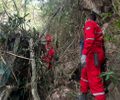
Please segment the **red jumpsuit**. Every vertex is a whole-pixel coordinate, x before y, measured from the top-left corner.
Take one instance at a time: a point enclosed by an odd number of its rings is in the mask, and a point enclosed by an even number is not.
[[[103,82],[101,77],[100,79],[101,70],[101,66],[104,61],[105,57],[104,51],[103,47],[104,43],[102,31],[98,24],[95,21],[88,19],[85,24],[84,29],[84,47],[82,53],[84,55],[86,55],[86,64],[82,70],[80,82],[81,86],[81,88],[80,88],[82,93],[87,93],[88,91],[88,89],[89,87],[92,94],[95,98],[95,100],[106,100],[105,92],[104,91],[104,87]]]
[[[55,51],[53,47],[52,47],[50,43],[49,45],[49,41],[45,46],[47,52],[46,52],[45,56],[43,56],[42,60],[48,64],[48,69],[51,69],[52,67],[52,63],[54,59],[53,60],[55,52]]]

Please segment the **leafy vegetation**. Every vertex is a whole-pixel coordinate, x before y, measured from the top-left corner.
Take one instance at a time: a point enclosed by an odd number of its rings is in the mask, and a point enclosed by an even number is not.
[[[85,20],[87,16],[91,11],[91,7],[85,8],[83,0],[0,0],[0,13],[1,17],[0,30],[0,55],[4,60],[0,60],[3,62],[5,59],[6,65],[7,68],[8,66],[11,70],[10,82],[6,83],[13,86],[11,90],[10,94],[8,98],[18,98],[22,100],[33,100],[32,89],[33,83],[31,83],[31,79],[33,71],[31,62],[35,59],[35,65],[36,73],[35,82],[37,85],[39,97],[45,99],[51,96],[55,89],[60,87],[64,85],[71,90],[68,91],[71,93],[65,93],[71,98],[75,98],[79,92],[79,83],[75,82],[72,83],[69,79],[74,71],[79,62],[79,41],[83,34],[82,30]],[[110,60],[110,71],[102,73],[101,77],[106,77],[105,80],[111,80],[115,84],[119,81],[119,58],[120,50],[119,46],[120,20],[119,10],[120,0],[112,0],[112,4],[109,4],[113,12],[109,10],[105,11],[105,8],[98,16],[100,25],[105,22],[109,22],[109,26],[106,32],[105,31],[106,53],[107,56]],[[39,36],[45,37],[43,35],[47,33],[51,33],[54,37],[54,47],[56,51],[60,58],[58,62],[54,64],[53,69],[48,71],[46,66],[41,60],[41,55],[43,54],[41,41]],[[30,49],[29,42],[31,39],[34,41],[32,49]],[[31,60],[30,55],[31,51],[34,52],[34,56]],[[107,5],[103,2],[104,9]],[[115,71],[117,68],[118,70],[117,74]],[[12,83],[11,80],[15,80]],[[7,95],[6,91],[4,95]],[[14,94],[18,94],[15,96]],[[98,4],[95,5],[99,6]]]

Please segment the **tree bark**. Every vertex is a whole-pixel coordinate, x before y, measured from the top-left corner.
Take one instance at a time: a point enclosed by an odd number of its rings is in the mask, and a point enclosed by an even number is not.
[[[34,100],[40,100],[39,93],[38,95],[37,89],[36,76],[37,75],[36,72],[36,65],[34,57],[33,44],[33,39],[31,38],[29,42],[30,50],[30,59],[33,59],[31,61],[32,71],[31,84],[31,89],[32,95]]]

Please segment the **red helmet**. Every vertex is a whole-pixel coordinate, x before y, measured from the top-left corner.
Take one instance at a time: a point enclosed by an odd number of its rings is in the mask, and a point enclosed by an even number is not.
[[[53,39],[52,35],[48,34],[46,34],[45,38],[47,42],[51,42]]]

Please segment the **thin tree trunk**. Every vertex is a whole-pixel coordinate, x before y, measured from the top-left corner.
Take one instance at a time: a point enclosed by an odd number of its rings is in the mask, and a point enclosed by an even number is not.
[[[32,71],[31,84],[32,82],[31,86],[31,90],[32,94],[34,100],[40,100],[39,93],[38,95],[37,89],[36,76],[37,75],[36,72],[36,65],[34,57],[33,44],[33,39],[31,38],[29,42],[30,50],[30,57],[32,60],[31,61]]]

